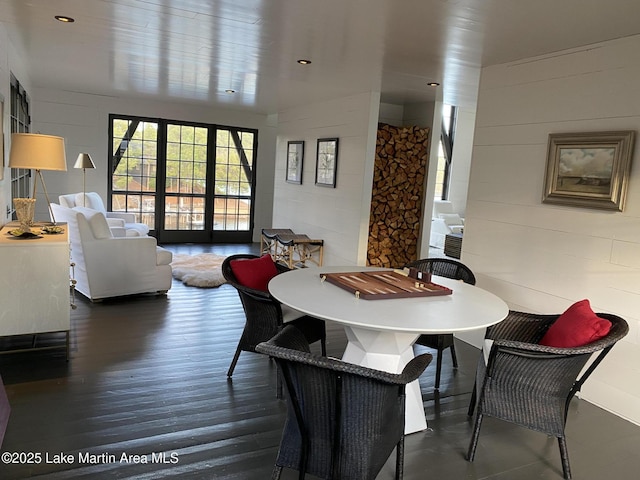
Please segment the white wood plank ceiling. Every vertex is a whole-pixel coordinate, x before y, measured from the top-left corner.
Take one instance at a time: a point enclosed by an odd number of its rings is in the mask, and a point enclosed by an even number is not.
[[[449,104],[465,106],[475,105],[480,67],[508,62],[640,33],[640,2],[636,0],[179,0],[0,0],[0,18],[20,55],[25,55],[33,85],[106,95],[145,96],[183,102],[193,102],[272,113],[291,106],[369,91],[380,91],[384,102],[403,104],[440,99]],[[56,14],[73,17],[76,22],[64,24],[53,19]],[[298,65],[297,59],[310,59],[311,65]],[[427,82],[439,82],[440,87],[429,87]]]

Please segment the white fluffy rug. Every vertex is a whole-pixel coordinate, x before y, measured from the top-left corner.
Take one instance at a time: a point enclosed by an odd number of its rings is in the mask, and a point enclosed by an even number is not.
[[[226,282],[221,271],[221,265],[226,257],[210,253],[203,253],[194,255],[174,253],[171,265],[172,269],[172,273],[175,278],[181,280],[185,285],[205,288],[216,287]]]

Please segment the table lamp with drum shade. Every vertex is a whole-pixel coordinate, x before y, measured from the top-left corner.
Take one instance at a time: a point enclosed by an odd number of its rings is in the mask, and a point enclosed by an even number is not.
[[[56,223],[41,170],[67,171],[64,140],[62,137],[48,135],[25,133],[13,133],[11,139],[11,146],[8,167],[13,168],[34,169],[42,184],[52,221]],[[28,232],[33,224],[35,209],[37,178],[33,181],[33,192],[31,198],[13,198],[14,203],[21,230]]]
[[[83,206],[87,206],[84,204],[86,201],[86,169],[95,169],[96,167],[88,153],[80,153],[78,156],[76,161],[73,167],[77,169],[81,168],[83,171]]]

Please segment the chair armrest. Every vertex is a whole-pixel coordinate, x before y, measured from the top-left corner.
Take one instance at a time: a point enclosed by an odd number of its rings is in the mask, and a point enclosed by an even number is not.
[[[125,226],[125,222],[123,219],[117,218],[109,218],[105,217],[108,224],[110,228],[124,228]]]
[[[405,384],[415,380],[421,375],[432,360],[432,355],[428,354],[422,354],[413,358],[404,368],[400,376],[403,377],[403,381]]]
[[[84,242],[83,246],[85,262],[87,266],[87,271],[92,270],[90,263],[95,262],[100,263],[94,271],[101,275],[106,274],[107,271],[118,271],[120,276],[125,276],[129,270],[134,274],[138,273],[141,269],[147,271],[154,270],[157,266],[157,240],[153,237],[117,237]]]
[[[485,338],[496,340],[511,340],[528,344],[537,344],[559,315],[544,315],[514,311],[509,311],[507,317],[502,321],[487,328],[486,334]]]
[[[114,238],[115,237],[125,237],[127,236],[126,232],[126,228],[122,227],[110,227],[110,230]]]
[[[401,373],[397,374],[382,371],[358,365],[327,357],[322,357],[311,354],[306,354],[314,357],[314,364],[320,366],[325,366],[333,370],[356,375],[378,381],[384,383],[400,385],[405,385],[417,379],[426,368],[432,359],[432,355],[426,353],[414,357],[405,367]]]
[[[539,315],[521,312],[510,311],[506,319],[499,323],[488,328],[486,338],[492,341],[488,365],[498,353],[533,359],[565,358],[573,356],[586,355],[611,347],[628,333],[628,323],[616,315],[604,313],[596,313],[602,318],[606,318],[612,322],[612,328],[608,335],[600,339],[582,346],[566,348],[541,345],[538,342],[552,323],[557,319],[560,315]],[[523,342],[521,338],[528,338]]]
[[[518,378],[517,382],[530,383],[531,372],[537,372],[536,377],[544,378],[536,383],[552,383],[552,375],[566,375],[575,379],[582,368],[592,354],[604,348],[596,342],[581,347],[561,348],[507,340],[495,340],[491,348],[486,366],[487,376],[495,380],[499,377],[511,378]]]
[[[555,358],[559,359],[586,353],[591,353],[591,351],[583,351],[583,349],[550,347],[536,344],[506,340],[494,340],[489,355],[489,360],[487,364],[491,365],[493,358],[498,354],[524,358],[534,360],[547,360]]]
[[[250,288],[240,284],[230,281],[226,281],[234,287],[240,292],[247,295],[260,301],[269,302],[274,302],[278,303],[275,298],[271,296],[269,292],[267,292],[257,289]]]
[[[281,305],[281,302],[280,302],[268,292],[262,291],[264,290],[255,289],[242,285],[229,279],[226,281],[240,292],[249,296],[259,301],[265,302],[269,302]],[[285,266],[280,264],[275,264],[280,273],[285,272],[291,270]]]
[[[450,228],[447,225],[443,219],[435,218],[433,220],[432,218],[431,231],[433,233],[438,233],[444,235],[451,233],[452,233]]]
[[[267,342],[263,342],[256,346],[256,351],[278,358],[298,361],[306,364],[363,377],[389,384],[404,385],[418,378],[432,360],[432,355],[426,353],[415,357],[407,364],[401,373],[395,374],[365,367],[328,357],[324,357],[308,353],[308,344],[300,330],[292,326],[286,326],[278,335]]]
[[[264,342],[258,345],[255,350],[274,357],[300,361],[303,363],[358,376],[384,383],[399,385],[405,385],[417,379],[426,368],[432,359],[432,355],[426,353],[413,358],[405,367],[401,373],[397,374],[382,371],[342,361],[334,358],[321,356],[295,350],[292,356],[291,350]]]
[[[275,262],[276,269],[278,270],[278,274],[287,272],[291,270],[289,267],[280,262]]]
[[[127,212],[106,212],[105,216],[109,219],[120,219],[124,221],[124,223],[136,223],[136,219],[135,214]]]

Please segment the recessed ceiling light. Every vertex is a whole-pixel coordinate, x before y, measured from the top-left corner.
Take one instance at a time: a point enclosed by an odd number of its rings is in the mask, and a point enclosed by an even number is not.
[[[231,89],[227,89],[226,88],[225,93],[232,94],[236,92],[235,90]]]
[[[75,19],[71,17],[59,15],[56,15],[54,18],[59,21],[65,23],[71,23],[75,22]]]
[[[434,87],[440,86],[440,83],[436,82],[430,82],[426,84],[429,86]]]
[[[307,65],[313,63],[310,60],[306,59],[300,59],[296,62],[302,65]]]

